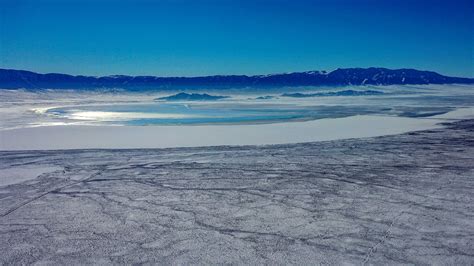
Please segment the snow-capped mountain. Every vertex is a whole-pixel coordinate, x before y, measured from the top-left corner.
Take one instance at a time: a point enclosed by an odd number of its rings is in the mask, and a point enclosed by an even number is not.
[[[347,68],[345,69],[337,69],[331,72],[321,71],[314,71],[252,76],[242,75],[224,75],[193,77],[169,77],[116,75],[100,77],[86,76],[76,76],[56,73],[42,74],[20,70],[0,69],[0,88],[12,89],[23,88],[32,89],[37,88],[42,89],[53,88],[74,89],[119,88],[132,90],[175,89],[187,88],[191,89],[208,88],[261,88],[291,86],[334,86],[357,85],[384,85],[407,84],[450,84],[454,83],[473,84],[474,78],[464,78],[443,76],[435,72],[410,69],[360,68]]]

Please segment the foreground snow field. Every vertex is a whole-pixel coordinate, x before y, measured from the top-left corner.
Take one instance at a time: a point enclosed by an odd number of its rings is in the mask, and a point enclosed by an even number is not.
[[[446,128],[383,137],[273,146],[216,147],[136,150],[4,151],[0,153],[0,182],[7,180],[0,188],[0,264],[84,264],[150,263],[207,264],[211,263],[270,264],[343,264],[435,264],[466,265],[474,263],[473,243],[474,131],[474,119],[452,123]],[[15,169],[23,169],[25,178],[17,183],[10,181]]]

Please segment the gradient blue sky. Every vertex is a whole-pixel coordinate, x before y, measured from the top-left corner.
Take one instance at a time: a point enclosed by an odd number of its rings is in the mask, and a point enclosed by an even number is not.
[[[438,71],[443,74],[474,77],[474,1],[468,0],[425,1],[389,0],[263,1],[183,1],[106,1],[0,0],[0,68],[25,69],[44,73],[51,72],[92,75],[124,74],[135,75],[188,76],[219,74],[258,74],[313,70],[332,70],[339,67],[361,67],[378,66],[392,68],[404,67]]]

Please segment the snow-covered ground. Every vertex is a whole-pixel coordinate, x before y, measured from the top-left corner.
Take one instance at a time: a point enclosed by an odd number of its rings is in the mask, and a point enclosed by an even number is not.
[[[474,188],[474,120],[465,120],[434,130],[373,138],[272,146],[221,147],[116,150],[7,151],[0,151],[0,264],[4,265],[167,264],[309,265],[316,264],[339,265],[472,265],[474,256],[472,247]]]

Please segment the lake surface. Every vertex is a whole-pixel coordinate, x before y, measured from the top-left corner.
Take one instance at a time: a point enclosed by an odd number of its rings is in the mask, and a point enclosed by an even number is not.
[[[49,108],[44,109],[41,114],[60,122],[71,123],[79,122],[83,124],[122,125],[144,126],[155,125],[191,125],[214,124],[250,124],[273,123],[292,121],[302,121],[348,117],[358,115],[376,115],[417,118],[428,117],[443,114],[454,110],[460,107],[471,107],[474,100],[473,87],[463,86],[450,86],[447,90],[443,90],[438,87],[429,87],[413,88],[409,87],[377,88],[381,95],[294,98],[284,97],[279,94],[272,95],[269,99],[262,100],[258,97],[265,97],[265,94],[254,95],[234,94],[229,99],[214,101],[208,101],[156,102],[152,100],[114,103],[106,103],[94,104],[82,103]],[[216,95],[227,95],[224,90]],[[338,92],[342,89],[332,89],[328,91]]]
[[[59,90],[35,91],[18,90],[12,91],[0,90],[0,150],[114,148],[153,148],[231,145],[254,145],[294,143],[379,136],[440,127],[440,123],[463,118],[474,118],[474,86],[458,85],[429,85],[425,86],[383,86],[351,89],[383,91],[378,95],[294,98],[280,96],[290,90],[270,91],[209,91],[210,95],[222,95],[230,97],[219,101],[178,102],[154,101],[157,97],[170,96],[174,92],[137,93],[108,91],[63,91]],[[312,88],[295,91],[307,94],[343,90],[340,88]]]
[[[390,110],[383,108],[360,106],[306,106],[267,104],[259,105],[246,105],[231,102],[229,103],[195,104],[191,103],[184,104],[170,103],[135,104],[117,105],[108,105],[78,106],[47,109],[46,114],[54,117],[72,120],[79,120],[109,124],[128,125],[168,125],[191,124],[227,124],[250,123],[270,123],[297,120],[313,120],[325,118],[331,118],[346,117],[355,115],[374,114]],[[444,107],[436,111],[447,111]]]

